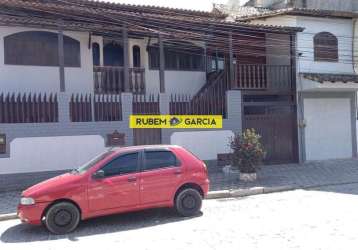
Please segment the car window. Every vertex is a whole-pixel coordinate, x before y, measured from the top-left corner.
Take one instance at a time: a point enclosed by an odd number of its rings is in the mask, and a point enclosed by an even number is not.
[[[121,155],[104,166],[102,169],[104,172],[105,177],[109,177],[119,175],[129,174],[132,173],[137,172],[138,168],[138,153],[131,153],[129,154]]]
[[[145,163],[143,171],[144,170],[150,170],[168,167],[176,166],[178,165],[178,161],[175,155],[170,151],[146,151],[145,154]]]
[[[114,152],[112,151],[106,151],[90,160],[90,161],[84,164],[77,169],[74,171],[78,173],[83,173],[94,166],[102,160],[109,156]]]

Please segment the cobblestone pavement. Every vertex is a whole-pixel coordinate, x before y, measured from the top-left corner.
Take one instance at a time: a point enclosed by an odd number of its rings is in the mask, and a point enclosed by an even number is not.
[[[347,160],[341,160],[319,161],[311,162],[299,165],[299,164],[272,165],[268,166],[262,166],[261,170],[258,173],[257,181],[251,182],[240,182],[238,178],[238,174],[223,174],[222,171],[211,169],[210,174],[211,185],[210,187],[212,191],[219,190],[235,189],[255,187],[276,187],[281,186],[304,187],[320,186],[329,184],[350,183],[358,182],[358,159],[351,159]]]
[[[0,193],[0,215],[3,214],[7,214],[16,212],[16,208],[18,204],[20,197],[21,192],[19,191],[10,191],[12,192],[8,192]]]
[[[328,186],[311,190],[302,190],[254,196],[237,199],[228,199],[208,200],[204,202],[202,214],[193,218],[180,218],[172,210],[164,209],[159,209],[100,218],[84,221],[76,231],[68,235],[60,236],[51,235],[42,227],[21,224],[16,220],[0,222],[0,249],[5,250],[24,249],[35,250],[78,249],[123,249],[144,250],[149,249],[164,250],[218,249],[222,250],[242,249],[249,250],[253,249],[318,250],[357,249],[358,239],[357,229],[358,219],[358,184],[348,184],[342,185]]]
[[[358,159],[351,159],[349,160],[320,161],[303,164],[302,165],[294,164],[279,165],[263,166],[258,175],[258,180],[254,182],[240,182],[238,174],[225,174],[218,168],[209,168],[209,176],[211,183],[210,187],[211,191],[234,189],[241,189],[253,187],[268,187],[291,186],[295,188],[319,186],[331,184],[350,183],[358,182]],[[16,211],[16,206],[20,197],[20,192],[11,192],[1,193],[0,191],[0,214],[11,213]]]

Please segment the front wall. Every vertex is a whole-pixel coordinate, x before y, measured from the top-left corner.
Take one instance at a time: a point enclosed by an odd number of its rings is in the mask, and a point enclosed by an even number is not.
[[[94,135],[92,136],[68,136],[46,137],[19,138],[12,141],[10,145],[11,149],[11,158],[4,158],[0,159],[0,174],[38,172],[72,169],[81,165],[88,161],[92,158],[105,150],[104,141],[103,137],[98,135]]]
[[[19,32],[28,31],[35,31],[41,29],[36,29],[13,27],[0,27],[0,83],[2,92],[43,92],[58,92],[60,84],[59,81],[59,67],[29,66],[7,65],[4,64],[4,38],[5,36]],[[93,84],[92,53],[88,46],[89,33],[84,32],[64,32],[64,35],[67,35],[79,41],[81,46],[81,68],[65,68],[66,91],[73,92],[93,92]]]
[[[176,132],[171,135],[171,139],[170,143],[174,145],[179,145],[184,147],[193,153],[202,160],[213,160],[217,159],[217,155],[223,153],[227,153],[231,152],[229,145],[230,137],[231,139],[234,135],[232,131],[224,130],[219,131],[206,131],[184,132]]]
[[[297,32],[297,42],[298,52],[302,53],[297,69],[298,72],[330,73],[341,73],[350,74],[354,73],[352,65],[352,46],[353,24],[351,19],[325,18],[302,16],[284,15],[282,16],[272,17],[264,19],[253,20],[252,23],[270,25],[277,25],[297,27],[301,27],[305,28],[303,32]],[[338,38],[339,54],[339,63],[331,62],[314,62],[313,38],[315,34],[320,32],[329,32],[333,34]]]
[[[24,31],[33,31],[42,29],[34,29],[18,27],[0,27],[0,83],[2,92],[30,92],[35,93],[56,92],[60,92],[59,73],[59,67],[30,66],[4,65],[4,37],[11,34]],[[80,92],[89,93],[93,92],[93,67],[92,50],[88,48],[89,34],[85,32],[65,32],[63,33],[79,41],[81,46],[81,68],[65,68],[65,74],[66,92]],[[176,93],[195,94],[206,82],[206,72],[186,71],[165,71],[166,93]],[[158,70],[149,70],[148,54],[146,49],[147,43],[147,39],[129,39],[129,66],[133,66],[132,51],[133,45],[138,45],[141,50],[141,65],[145,68],[146,90],[149,93],[158,93],[160,87]],[[93,36],[90,41],[99,43],[101,50],[103,47],[103,39],[100,37]],[[101,51],[101,62],[103,63],[103,51]],[[43,31],[57,32],[58,31],[48,30],[43,29]]]
[[[352,144],[351,111],[351,103],[349,98],[306,98],[304,101],[304,114],[306,123],[305,136],[306,160],[319,160],[343,158],[348,158],[352,157]]]
[[[166,93],[183,94],[188,94],[193,95],[197,93],[200,89],[206,82],[206,72],[188,71],[165,71],[165,89]],[[160,91],[159,74],[159,70],[150,70],[146,69],[146,91],[149,93],[159,93]]]
[[[353,27],[351,19],[318,18],[316,17],[297,17],[297,26],[306,28],[302,33],[298,33],[297,37],[298,43],[298,48],[302,55],[299,61],[298,67],[300,72],[329,73],[341,73],[350,74],[354,73],[352,65],[352,31]],[[338,44],[339,62],[314,62],[313,38],[315,34],[320,32],[329,32],[335,35],[338,39]]]

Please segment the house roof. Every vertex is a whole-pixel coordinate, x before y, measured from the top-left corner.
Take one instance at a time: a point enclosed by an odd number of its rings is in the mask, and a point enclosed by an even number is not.
[[[165,7],[150,5],[143,5],[125,4],[121,3],[109,2],[94,0],[70,0],[73,2],[80,3],[86,6],[94,8],[103,8],[117,10],[121,11],[121,10],[137,12],[143,11],[150,12],[165,12],[169,14],[172,13],[186,15],[191,14],[189,15],[194,15],[199,17],[216,18],[225,18],[227,14],[208,12],[210,11],[202,11],[189,9],[175,8]]]
[[[299,15],[306,16],[323,17],[346,18],[353,18],[358,17],[358,13],[342,11],[328,10],[317,9],[299,8],[288,8],[272,10],[272,9],[256,7],[247,6],[230,8],[230,7],[223,5],[216,5],[214,13],[219,14],[217,13],[226,14],[231,17],[235,20],[240,21],[247,21],[264,18],[282,15]]]
[[[238,16],[239,17],[243,17],[256,16],[266,14],[268,14],[272,12],[272,10],[266,8],[247,6],[232,6],[225,4],[214,4],[213,11],[213,13],[222,14],[226,14],[230,20],[236,20]]]
[[[333,83],[340,82],[346,83],[351,82],[358,83],[358,75],[350,74],[336,74],[316,73],[301,73],[301,75],[305,78],[309,80],[318,82],[320,83],[329,82]]]
[[[112,30],[116,32],[124,25],[133,31],[142,32],[157,32],[171,29],[173,34],[179,33],[174,29],[187,30],[192,30],[199,27],[201,30],[208,29],[208,25],[212,25],[214,29],[222,30],[223,29],[229,30],[242,29],[261,30],[277,32],[298,32],[303,30],[299,28],[249,24],[240,22],[236,23],[224,21],[224,14],[210,12],[176,9],[160,7],[131,5],[101,2],[86,0],[0,0],[0,24],[7,25],[26,25],[29,20],[31,25],[58,25],[58,20],[62,20],[64,26],[74,28],[81,26],[99,32]]]

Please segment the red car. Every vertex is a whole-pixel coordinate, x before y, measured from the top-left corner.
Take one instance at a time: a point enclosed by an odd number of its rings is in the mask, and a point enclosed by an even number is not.
[[[158,207],[175,207],[178,213],[183,216],[191,216],[197,214],[201,208],[202,200],[207,194],[209,187],[209,183],[206,166],[203,162],[182,147],[176,146],[137,146],[110,150],[98,156],[86,164],[71,172],[48,180],[31,187],[23,192],[18,209],[18,215],[22,222],[39,225],[43,223],[51,233],[62,234],[73,231],[78,225],[81,220],[99,216]]]

